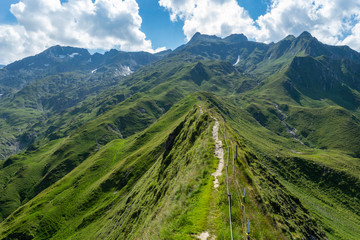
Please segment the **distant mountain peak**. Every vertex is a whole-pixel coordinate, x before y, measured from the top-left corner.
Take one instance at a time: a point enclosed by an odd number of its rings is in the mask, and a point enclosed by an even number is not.
[[[248,41],[248,38],[243,34],[232,34],[227,37],[223,39],[225,40],[225,41],[234,43]]]
[[[291,41],[295,39],[296,37],[293,35],[289,35],[287,36],[282,40],[287,40]]]
[[[109,57],[113,57],[120,53],[121,52],[115,49],[110,49],[110,50],[105,52],[103,55]]]
[[[192,39],[195,38],[200,37],[202,34],[200,32],[196,32],[193,36]]]
[[[310,32],[305,31],[304,32],[300,34],[298,38],[310,39],[314,37],[309,33]]]
[[[199,41],[217,41],[222,39],[214,35],[208,35],[199,33],[201,32],[196,32],[193,36],[189,42],[189,43],[193,43]]]
[[[59,58],[64,58],[68,57],[73,58],[80,55],[89,57],[91,55],[90,54],[87,49],[81,48],[77,48],[73,47],[56,45],[47,49],[39,54],[37,55],[41,56],[45,56]]]

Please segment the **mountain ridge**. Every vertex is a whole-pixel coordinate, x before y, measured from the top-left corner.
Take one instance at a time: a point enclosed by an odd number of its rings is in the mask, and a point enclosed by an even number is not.
[[[252,238],[260,239],[357,239],[360,235],[356,227],[360,222],[360,206],[357,200],[360,196],[359,148],[360,134],[359,53],[345,47],[327,46],[305,32],[297,37],[289,36],[277,43],[266,44],[249,41],[244,35],[233,35],[223,38],[196,33],[190,42],[174,50],[152,55],[144,53],[125,53],[112,50],[102,56],[94,54],[101,67],[93,73],[89,66],[85,72],[56,72],[38,79],[34,78],[17,90],[0,98],[0,128],[5,132],[0,140],[2,154],[8,154],[0,164],[0,236],[5,239],[66,239],[70,238],[87,239],[125,238],[134,239],[192,239],[204,232],[222,239],[230,239],[228,198],[230,191],[233,198],[232,213],[235,239],[246,237],[246,224],[250,221]],[[229,177],[225,171],[219,181],[219,191],[214,190],[212,175],[219,161],[214,155],[215,144],[211,133],[214,123],[213,116],[219,121],[219,137],[222,141]],[[55,59],[70,59],[73,49],[57,46],[44,53]],[[123,64],[128,66],[138,56],[135,70],[126,76],[118,75],[113,70]],[[9,147],[18,148],[9,153]]]

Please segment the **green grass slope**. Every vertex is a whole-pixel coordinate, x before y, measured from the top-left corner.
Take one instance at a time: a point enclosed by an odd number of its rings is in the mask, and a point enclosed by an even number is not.
[[[153,99],[145,94],[134,95],[125,101],[117,105],[112,109],[83,125],[74,129],[64,129],[66,137],[60,137],[63,135],[62,130],[56,130],[53,134],[54,139],[43,146],[34,150],[29,150],[21,154],[13,156],[4,161],[0,169],[0,178],[3,183],[0,188],[1,196],[1,216],[5,217],[10,213],[40,192],[64,176],[90,156],[97,152],[98,148],[114,139],[128,137],[144,129],[151,124],[164,113],[164,108],[170,104],[171,105],[180,99],[181,94],[175,94],[170,90],[164,92]]]
[[[101,146],[115,138],[126,138],[142,130],[151,124],[187,94],[200,89],[208,89],[216,86],[215,90],[221,94],[228,94],[228,88],[233,95],[236,89],[246,77],[236,72],[232,66],[223,62],[209,62],[184,64],[181,71],[174,75],[169,75],[176,69],[170,68],[164,72],[164,80],[157,82],[162,77],[148,78],[154,73],[140,71],[127,81],[121,82],[115,89],[104,92],[97,97],[91,97],[67,110],[49,117],[40,122],[34,121],[30,131],[24,133],[20,136],[30,145],[27,151],[10,158],[3,163],[0,176],[4,182],[2,188],[0,212],[3,218],[47,187],[54,183],[95,152],[97,148],[96,139]],[[46,144],[53,145],[52,141],[61,142],[57,149],[46,152],[46,156],[42,157],[44,147],[38,148]],[[144,86],[146,90],[139,89],[133,90],[138,85]],[[17,174],[21,169],[25,169],[23,175]],[[201,84],[196,83],[200,80]],[[46,86],[51,84],[47,82]],[[23,184],[28,182],[32,184]]]
[[[312,226],[322,229],[326,234],[326,238],[333,239],[359,239],[360,233],[357,227],[360,220],[359,207],[360,171],[359,159],[335,147],[331,149],[319,149],[303,145],[298,141],[286,135],[277,134],[255,119],[252,113],[238,107],[237,102],[233,100],[217,98],[218,103],[228,124],[234,129],[235,135],[244,141],[248,150],[255,155],[246,162],[260,185],[260,193],[264,195],[264,203],[273,207],[274,218],[280,211],[287,216],[283,219],[279,219],[280,223],[292,229],[294,222],[297,226],[305,221],[293,213],[289,214],[283,213],[287,210],[299,209],[292,206],[286,207],[291,197],[287,196],[282,202],[276,195],[276,190],[282,189],[291,196],[295,197],[295,201],[302,204],[306,211],[316,223]],[[342,143],[343,139],[336,139],[335,134],[327,144],[336,146],[335,142]],[[290,105],[288,112],[290,121],[292,108]],[[280,186],[272,190],[274,182]],[[302,237],[294,235],[295,240]],[[352,141],[349,137],[346,141]],[[270,178],[274,180],[269,183]],[[325,235],[319,238],[324,239]]]
[[[81,220],[77,216],[74,221],[80,220],[78,228],[73,229],[72,235],[76,230],[85,229],[92,219],[99,215],[99,210],[105,212],[109,210],[113,204],[127,205],[124,196],[132,192],[132,188],[137,181],[142,178],[144,173],[151,168],[154,163],[165,149],[166,136],[162,130],[171,134],[171,127],[181,122],[185,114],[192,105],[185,103],[171,114],[169,118],[165,118],[147,131],[139,134],[126,140],[115,140],[103,147],[96,154],[85,161],[70,174],[52,187],[48,191],[52,193],[50,197],[45,191],[37,197],[40,198],[47,196],[44,200],[55,197],[59,202],[51,207],[60,207],[53,214],[57,212],[59,219],[71,218],[79,213],[85,214]],[[44,231],[40,230],[40,239],[47,239],[55,233],[47,233],[47,228],[53,228],[44,222],[47,217],[42,220],[46,225]],[[38,212],[30,215],[31,223],[36,216],[40,216]],[[59,235],[69,236],[67,232],[59,231]],[[75,227],[68,219],[62,222],[59,226],[67,222]],[[148,196],[152,200],[157,199],[153,196]],[[192,103],[195,99],[189,99],[188,102]],[[65,197],[65,193],[70,194]],[[64,230],[68,229],[64,225]],[[37,235],[35,231],[32,235]],[[85,234],[90,232],[83,231]],[[11,220],[10,223],[16,223]],[[10,222],[4,221],[5,224]],[[79,204],[72,204],[75,202]]]
[[[31,239],[194,239],[202,232],[207,231],[221,239],[230,239],[226,176],[225,171],[221,177],[219,190],[214,190],[212,172],[214,172],[218,161],[214,156],[214,141],[212,137],[213,116],[219,119],[221,124],[220,136],[224,144],[224,150],[231,146],[231,151],[225,151],[225,158],[233,159],[229,173],[229,188],[234,200],[232,209],[233,233],[236,239],[244,238],[247,219],[251,221],[251,236],[257,239],[279,239],[313,237],[320,240],[324,233],[301,202],[287,190],[256,156],[234,129],[223,120],[223,103],[215,97],[207,94],[202,94],[195,96],[189,96],[179,103],[147,129],[124,140],[113,140],[83,162],[71,172],[14,212],[0,224],[0,235],[7,239],[23,238]],[[242,191],[244,187],[248,190],[245,199],[246,212],[241,205]],[[239,145],[239,154],[235,159],[235,145]],[[251,118],[248,114],[244,121],[252,125]],[[200,114],[199,105],[205,112]]]

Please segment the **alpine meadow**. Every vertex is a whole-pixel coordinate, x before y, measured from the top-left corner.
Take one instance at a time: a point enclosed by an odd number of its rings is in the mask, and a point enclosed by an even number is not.
[[[306,31],[296,37],[291,35],[275,43],[263,43],[251,41],[243,34],[232,34],[225,38],[197,33],[185,44],[175,49],[155,53],[112,50],[106,52],[90,54],[88,50],[74,47],[54,46],[36,55],[8,64],[0,69],[0,239],[38,240],[43,239],[142,239],[146,240],[193,239],[257,239],[360,240],[360,53],[346,46],[325,45]]]

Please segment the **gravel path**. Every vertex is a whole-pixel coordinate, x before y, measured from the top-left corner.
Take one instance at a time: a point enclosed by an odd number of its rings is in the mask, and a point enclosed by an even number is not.
[[[219,159],[219,163],[217,168],[215,172],[212,174],[215,178],[214,183],[214,187],[216,190],[219,186],[219,182],[218,177],[222,175],[222,171],[224,167],[224,152],[222,142],[223,141],[219,140],[219,124],[218,120],[214,117],[212,118],[215,120],[215,124],[212,131],[212,135],[215,142],[215,156]]]
[[[210,236],[208,232],[204,232],[199,235],[195,237],[199,238],[197,239],[204,240],[208,240],[206,239]]]

